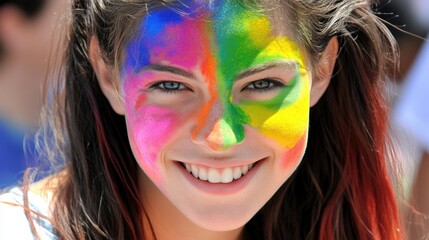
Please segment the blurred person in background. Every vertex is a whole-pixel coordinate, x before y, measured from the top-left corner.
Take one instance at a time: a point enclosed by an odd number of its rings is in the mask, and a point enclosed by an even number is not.
[[[414,137],[422,151],[420,159],[416,164],[418,165],[414,179],[414,183],[411,196],[411,204],[417,211],[423,215],[410,220],[411,225],[410,236],[415,236],[409,239],[429,239],[429,148],[429,83],[429,43],[426,43],[422,49],[414,65],[405,81],[401,96],[396,107],[395,117],[399,125]]]
[[[44,81],[50,78],[49,74],[56,67],[52,64],[61,54],[59,46],[62,30],[65,23],[65,11],[68,0],[0,0],[0,7],[0,188],[15,184],[21,177],[25,168],[31,166],[34,160],[32,154],[26,154],[24,147],[25,136],[37,127],[40,112],[42,104],[42,88]],[[31,141],[29,141],[29,149],[31,149]]]
[[[429,142],[429,52],[429,42],[425,41],[415,61],[405,77],[400,96],[396,104],[396,108],[394,114],[394,118],[397,123],[414,138],[422,152],[421,157],[417,157],[417,167],[414,178],[414,183],[411,192],[411,204],[414,209],[408,220],[409,228],[409,239],[429,239]],[[417,26],[421,29],[429,29],[429,1],[425,0],[412,0],[406,3],[410,4],[411,16],[413,16]],[[401,52],[406,52],[405,47]]]

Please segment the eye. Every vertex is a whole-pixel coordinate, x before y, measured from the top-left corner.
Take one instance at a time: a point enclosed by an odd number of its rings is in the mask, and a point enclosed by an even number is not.
[[[150,89],[158,90],[164,92],[168,93],[172,93],[185,90],[189,90],[190,89],[183,84],[179,82],[171,81],[161,81],[163,82],[158,82],[150,86]]]
[[[243,90],[254,91],[261,92],[268,91],[283,87],[284,85],[284,84],[278,81],[271,79],[262,79],[260,80],[254,81],[250,83],[243,88]]]

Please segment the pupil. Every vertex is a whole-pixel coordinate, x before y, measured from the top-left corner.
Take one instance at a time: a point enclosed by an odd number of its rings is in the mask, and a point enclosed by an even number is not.
[[[254,87],[258,89],[267,88],[268,88],[270,83],[267,81],[258,81],[254,83]]]
[[[175,90],[179,89],[180,86],[179,83],[173,82],[165,82],[164,84],[164,88],[170,90]]]

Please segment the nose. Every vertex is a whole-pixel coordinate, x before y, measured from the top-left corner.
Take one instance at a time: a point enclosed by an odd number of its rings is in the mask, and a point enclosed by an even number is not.
[[[222,104],[218,102],[204,108],[208,110],[208,114],[201,114],[206,117],[202,117],[193,132],[194,139],[201,141],[212,149],[218,151],[226,150],[232,146],[241,142],[244,140],[244,131],[243,127],[242,114],[239,113],[238,109],[231,104]]]
[[[206,138],[207,143],[212,149],[217,150],[225,150],[241,141],[243,139],[239,139],[239,135],[234,132],[233,126],[229,123],[223,118],[221,118],[215,123],[211,130]]]

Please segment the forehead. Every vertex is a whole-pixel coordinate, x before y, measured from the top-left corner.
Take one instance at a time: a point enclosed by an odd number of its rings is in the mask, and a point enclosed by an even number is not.
[[[286,30],[278,24],[274,24],[271,17],[255,5],[245,5],[236,1],[225,0],[227,1],[215,1],[210,4],[204,1],[198,2],[192,1],[179,8],[162,7],[154,10],[141,19],[140,26],[135,35],[127,46],[125,51],[123,73],[137,73],[150,64],[164,64],[173,65],[191,70],[199,65],[217,72],[217,77],[229,78],[248,68],[274,61],[292,60],[303,66],[304,52],[285,34]]]

